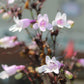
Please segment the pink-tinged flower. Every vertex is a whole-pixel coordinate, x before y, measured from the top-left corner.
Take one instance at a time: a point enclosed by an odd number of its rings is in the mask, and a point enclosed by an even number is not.
[[[71,20],[67,20],[67,15],[65,13],[61,14],[62,13],[58,12],[55,19],[52,23],[53,26],[57,26],[61,28],[67,27],[65,28],[71,28],[74,23],[75,22]]]
[[[5,20],[10,18],[10,15],[6,12],[2,15],[2,19],[4,19]]]
[[[81,66],[83,66],[84,68],[84,59],[79,59],[78,62],[80,65]]]
[[[73,78],[73,74],[70,72],[66,70],[65,73],[66,78],[71,79]]]
[[[5,65],[2,65],[2,68],[5,70],[0,73],[0,78],[3,79],[9,78],[11,76],[15,74],[17,74],[15,73],[19,70],[24,70],[25,66],[23,65],[16,66],[16,65],[9,66]]]
[[[38,46],[37,45],[35,41],[31,41],[33,42],[27,47],[30,49],[36,50]]]
[[[8,0],[8,4],[13,4],[15,1],[16,0]]]
[[[0,9],[0,13],[1,15],[4,11],[4,9]]]
[[[53,27],[49,22],[48,16],[49,15],[45,14],[43,16],[40,14],[38,15],[37,24],[36,22],[33,26],[34,29],[38,29],[39,27],[40,31],[44,31],[43,32],[47,30],[45,29],[52,30],[53,28]]]
[[[64,52],[65,54],[65,58],[72,58],[70,57],[76,56],[77,52],[74,51],[74,45],[73,41],[69,41],[69,42]]]
[[[15,36],[10,36],[12,37],[7,36],[5,37],[0,39],[0,47],[3,48],[10,48],[15,47],[15,46],[20,44],[21,43],[16,40],[18,38]]]
[[[48,73],[53,72],[57,74],[59,74],[59,70],[62,64],[58,61],[54,58],[56,57],[52,57],[52,58],[51,60],[49,56],[46,56],[46,65],[44,65],[40,67],[39,67],[35,70],[40,73],[45,72],[43,73]]]
[[[32,22],[32,20],[28,19],[23,19],[19,20],[17,16],[17,18],[14,17],[14,21],[16,24],[10,27],[9,30],[10,31],[14,32],[18,31],[21,32],[21,30],[27,28]]]

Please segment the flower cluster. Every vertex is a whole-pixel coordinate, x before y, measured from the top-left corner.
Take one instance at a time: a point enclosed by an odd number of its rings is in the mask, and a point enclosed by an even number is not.
[[[57,42],[57,38],[60,33],[60,30],[64,28],[65,28],[69,29],[73,27],[74,23],[74,21],[70,20],[67,19],[67,14],[65,13],[57,12],[55,19],[51,22],[50,23],[49,18],[47,14],[42,15],[41,12],[43,5],[43,3],[47,0],[6,0],[6,6],[1,6],[0,10],[0,14],[4,14],[2,16],[3,19],[7,19],[11,18],[14,22],[15,24],[11,26],[10,25],[9,31],[15,32],[18,31],[21,33],[22,30],[25,30],[28,35],[28,40],[30,39],[31,42],[23,42],[23,43],[18,41],[16,36],[5,36],[5,37],[0,39],[0,48],[4,48],[4,49],[16,47],[15,46],[18,48],[14,51],[17,52],[26,62],[26,64],[22,65],[12,65],[10,66],[2,64],[1,66],[5,70],[0,72],[0,79],[4,79],[9,78],[9,77],[14,75],[15,79],[19,80],[19,79],[23,78],[28,80],[31,84],[67,84],[65,83],[69,80],[71,84],[76,77],[78,75],[76,74],[77,70],[74,70],[74,66],[77,69],[81,67],[84,67],[84,59],[80,58],[79,60],[77,57],[77,51],[75,51],[74,46],[74,41],[70,40],[68,44],[62,54],[61,53],[59,50],[59,52],[60,54],[58,54],[59,43]],[[32,19],[27,18],[23,18],[23,11],[24,9],[29,10],[31,15]],[[23,4],[18,4],[14,2],[18,2]],[[17,47],[17,45],[21,45],[19,46]],[[36,15],[37,17],[34,16]],[[12,57],[12,52],[11,55]]]
[[[17,18],[14,17],[14,21],[16,24],[10,27],[9,30],[10,31],[14,31],[12,32],[19,31],[19,32],[23,29],[29,27],[30,24],[35,23],[33,24],[33,28],[34,30],[41,29],[39,30],[43,32],[47,30],[45,29],[49,30],[53,30],[53,26],[56,26],[60,28],[66,27],[67,28],[71,28],[74,23],[74,21],[70,20],[67,21],[67,17],[65,13],[64,13],[62,16],[60,12],[58,12],[55,19],[52,23],[52,24],[49,23],[49,19],[47,14],[44,14],[43,16],[40,14],[38,15],[37,20],[23,19],[19,20],[17,16]]]

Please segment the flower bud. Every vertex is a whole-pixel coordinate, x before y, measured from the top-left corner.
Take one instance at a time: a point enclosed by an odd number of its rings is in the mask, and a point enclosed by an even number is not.
[[[74,23],[74,21],[70,20],[69,19],[68,24],[70,24],[71,28],[73,27]]]
[[[4,20],[9,19],[10,16],[7,12],[3,14],[2,17]]]
[[[65,77],[69,79],[72,79],[73,78],[73,74],[70,72],[66,70],[65,73]]]
[[[0,9],[0,14],[4,12],[4,9]]]
[[[83,66],[84,68],[84,59],[79,59],[77,63],[81,66]]]

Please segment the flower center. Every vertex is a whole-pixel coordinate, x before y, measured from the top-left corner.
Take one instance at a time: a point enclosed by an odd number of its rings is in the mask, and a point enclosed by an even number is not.
[[[57,22],[57,24],[62,25],[64,25],[64,20],[63,19],[59,19]]]
[[[48,66],[50,70],[56,69],[58,67],[57,64],[53,63],[55,62],[50,62],[50,64]]]
[[[44,27],[45,25],[46,27],[46,23],[47,24],[45,20],[42,20],[40,24],[40,26]]]

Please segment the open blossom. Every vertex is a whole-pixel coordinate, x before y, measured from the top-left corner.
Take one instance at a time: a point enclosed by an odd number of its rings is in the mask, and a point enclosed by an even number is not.
[[[0,9],[0,13],[1,15],[4,11],[4,9]]]
[[[5,20],[10,18],[10,13],[9,15],[6,11],[4,14],[3,12],[2,19],[4,19]]]
[[[0,47],[3,48],[10,48],[15,47],[15,46],[20,44],[21,43],[16,40],[17,38],[18,37],[14,36],[9,37],[11,36],[7,36],[5,37],[0,39]]]
[[[17,16],[17,18],[14,17],[14,21],[16,24],[10,27],[9,30],[10,31],[14,32],[18,31],[21,32],[21,30],[27,28],[33,21],[34,20],[27,19],[23,19],[19,20]]]
[[[3,79],[9,78],[11,76],[15,74],[17,74],[15,73],[19,70],[24,70],[25,66],[23,65],[16,66],[16,65],[9,66],[5,65],[2,65],[2,68],[5,70],[0,73],[0,78]]]
[[[52,23],[53,26],[57,26],[61,28],[67,27],[65,28],[71,28],[74,23],[75,22],[71,20],[67,20],[67,15],[65,13],[61,14],[62,13],[58,12],[55,19]]]
[[[74,51],[74,42],[73,41],[69,41],[68,46],[67,44],[66,48],[64,52],[65,54],[65,58],[70,58],[74,56],[76,56],[77,53],[78,52]]]
[[[79,59],[78,62],[80,65],[84,67],[84,59]]]
[[[47,30],[45,29],[52,30],[53,28],[53,27],[49,22],[48,16],[49,15],[45,14],[43,16],[40,14],[38,15],[37,24],[36,22],[33,26],[34,29],[38,29],[39,27],[40,31],[44,31],[43,32]]]
[[[51,60],[49,56],[46,56],[46,65],[44,65],[40,67],[39,67],[35,70],[40,73],[45,72],[43,73],[48,73],[53,72],[57,74],[59,74],[59,70],[62,64],[58,61],[54,58],[56,57],[52,57],[52,58]]]
[[[13,4],[15,1],[16,0],[8,0],[8,4]]]

